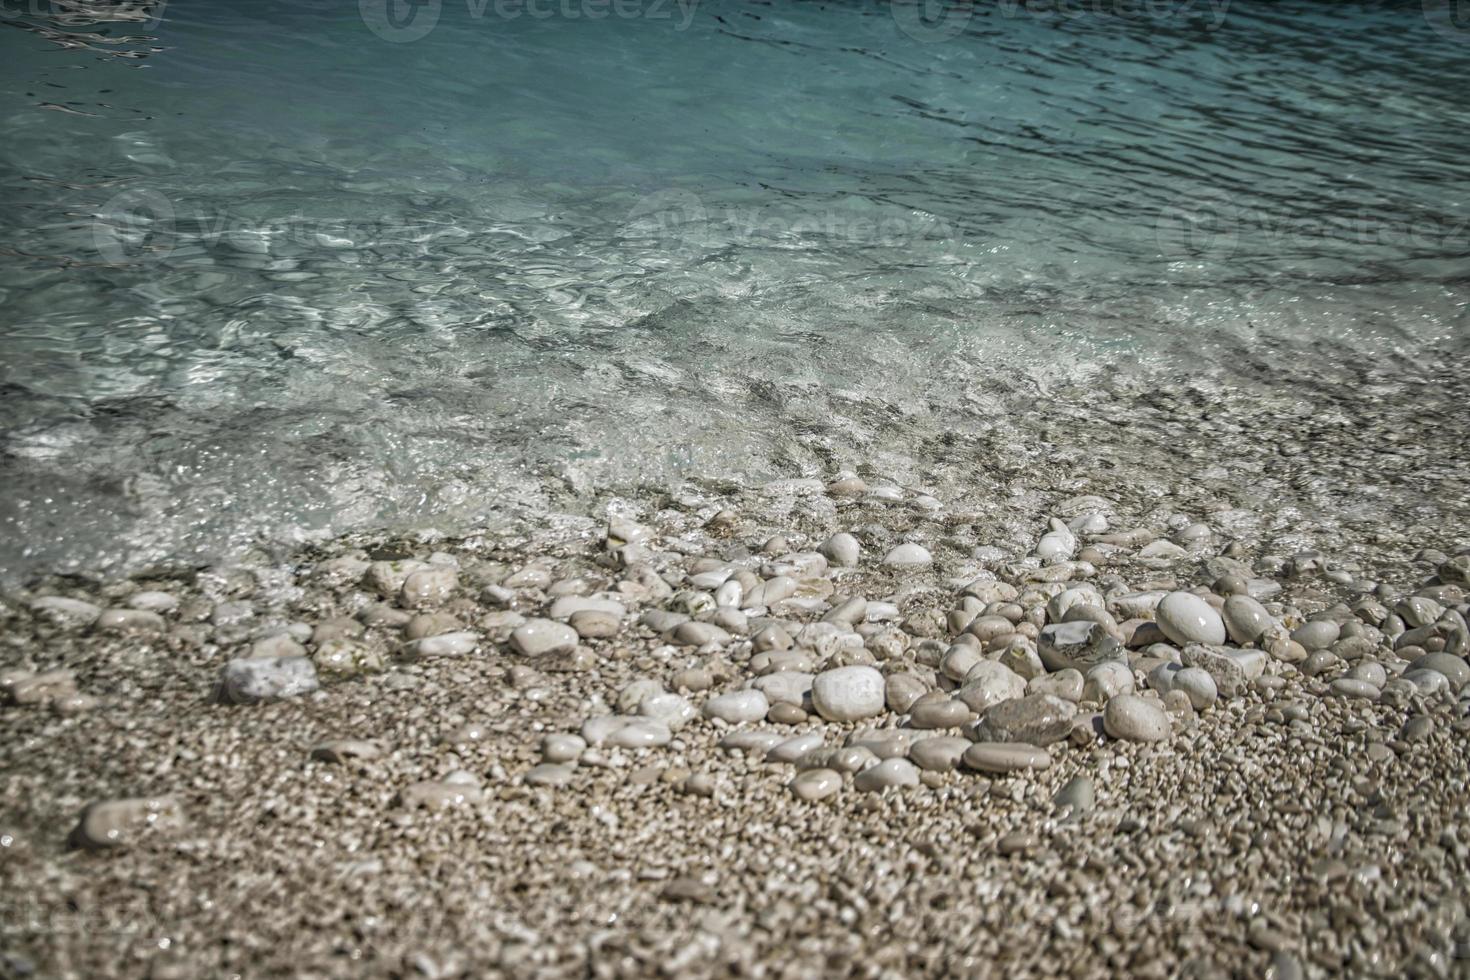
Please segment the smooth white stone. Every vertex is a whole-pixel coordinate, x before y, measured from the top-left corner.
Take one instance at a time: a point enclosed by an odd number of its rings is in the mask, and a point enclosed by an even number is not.
[[[704,717],[722,720],[732,725],[763,719],[769,709],[769,702],[764,693],[758,690],[748,689],[718,695],[707,700],[702,707]]]
[[[920,545],[913,543],[906,543],[889,550],[882,560],[883,565],[900,567],[907,566],[924,566],[932,563],[932,557],[929,551]]]
[[[1155,614],[1157,625],[1172,642],[1181,645],[1196,643],[1211,645],[1220,645],[1226,643],[1226,630],[1222,618],[1204,599],[1191,593],[1178,591],[1168,594],[1159,604]]]
[[[1154,702],[1136,695],[1122,694],[1109,700],[1103,712],[1104,729],[1110,737],[1124,740],[1146,742],[1162,741],[1170,735],[1170,721],[1164,709]]]
[[[814,707],[821,716],[830,721],[852,721],[877,716],[885,709],[885,682],[882,674],[873,667],[855,665],[824,671],[814,677],[811,696]]]
[[[511,633],[511,645],[518,653],[527,656],[569,652],[575,649],[579,636],[571,626],[548,619],[530,619]]]

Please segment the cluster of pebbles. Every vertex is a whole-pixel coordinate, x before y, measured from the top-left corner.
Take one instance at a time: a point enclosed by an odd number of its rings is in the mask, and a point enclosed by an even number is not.
[[[344,540],[284,564],[263,561],[105,582],[51,579],[3,596],[5,820],[0,830],[0,879],[11,899],[0,954],[10,973],[201,975],[235,972],[678,975],[763,969],[772,975],[1065,972],[1075,975],[1448,974],[1464,969],[1470,936],[1462,905],[1470,850],[1465,739],[1470,730],[1470,554],[1426,550],[1386,565],[1391,580],[1318,551],[1261,552],[1250,515],[1222,504],[1193,515],[1159,507],[1128,520],[1126,503],[1090,492],[1054,497],[1027,533],[983,544],[986,517],[924,492],[846,474],[724,494],[694,493],[597,521],[564,520],[543,536]]]

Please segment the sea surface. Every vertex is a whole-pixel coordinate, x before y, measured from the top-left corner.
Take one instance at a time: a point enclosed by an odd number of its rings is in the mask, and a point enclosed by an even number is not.
[[[584,506],[595,492],[654,493],[688,479],[757,481],[888,465],[935,433],[972,427],[1090,378],[1212,380],[1235,389],[1350,383],[1365,362],[1391,374],[1462,349],[1470,276],[1470,10],[1464,3],[1141,0],[955,3],[621,0],[182,0],[120,3],[0,0],[0,579],[47,571],[122,571],[159,561],[198,561],[370,527],[467,528]]]

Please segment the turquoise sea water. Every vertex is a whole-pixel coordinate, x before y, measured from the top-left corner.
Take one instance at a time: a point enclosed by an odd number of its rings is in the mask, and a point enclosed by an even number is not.
[[[1124,0],[933,4],[538,0],[59,3],[6,0],[0,17],[0,576],[52,568],[117,568],[173,557],[207,559],[250,545],[383,525],[457,526],[568,505],[593,486],[663,487],[690,475],[748,480],[820,474],[901,448],[911,431],[968,425],[1013,397],[1089,371],[1206,373],[1270,388],[1298,362],[1404,361],[1457,344],[1470,290],[1470,25],[1455,4]]]

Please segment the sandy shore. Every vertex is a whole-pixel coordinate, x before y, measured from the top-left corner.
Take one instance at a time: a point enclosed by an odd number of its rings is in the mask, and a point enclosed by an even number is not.
[[[1470,834],[1466,822],[1466,511],[1462,384],[1426,374],[1415,396],[1366,383],[1327,399],[1265,401],[1227,387],[1055,391],[997,427],[963,426],[908,448],[910,466],[871,465],[751,488],[698,480],[677,491],[602,497],[594,516],[549,518],[518,533],[348,537],[305,551],[119,579],[43,578],[4,594],[0,761],[6,804],[0,831],[0,971],[19,976],[1126,975],[1464,975],[1470,943],[1463,907]]]

